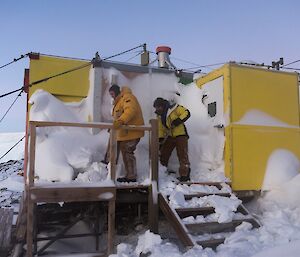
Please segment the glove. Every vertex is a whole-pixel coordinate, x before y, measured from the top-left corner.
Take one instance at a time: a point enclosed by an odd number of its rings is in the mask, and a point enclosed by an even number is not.
[[[116,129],[120,128],[121,126],[122,124],[123,126],[123,122],[120,120],[114,120],[113,123],[113,128]]]
[[[175,119],[174,122],[173,120],[171,124],[173,128],[174,127],[175,127],[183,123],[181,119],[179,118]]]

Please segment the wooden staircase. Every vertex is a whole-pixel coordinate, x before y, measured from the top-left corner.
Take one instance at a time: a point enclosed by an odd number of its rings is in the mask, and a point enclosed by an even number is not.
[[[199,214],[205,217],[211,214],[215,213],[215,208],[210,206],[200,207],[173,208],[170,204],[168,195],[159,194],[159,204],[162,211],[174,229],[179,239],[180,239],[184,246],[188,247],[192,247],[198,244],[204,248],[208,247],[211,248],[215,248],[224,242],[227,236],[235,230],[235,228],[244,222],[250,222],[255,229],[260,226],[258,221],[251,215],[249,213],[242,203],[239,205],[236,212],[241,214],[229,222],[224,223],[220,223],[216,221],[212,221],[191,223],[186,223],[183,219],[190,216],[197,217]],[[210,193],[200,191],[184,194],[185,200],[190,200],[195,197],[199,198],[213,195],[217,195],[221,197],[230,197],[233,193],[222,189],[225,183],[206,182],[208,183],[196,182],[198,183],[189,182],[187,183],[180,183],[181,185],[185,185],[189,187],[193,185],[200,185],[218,188]]]

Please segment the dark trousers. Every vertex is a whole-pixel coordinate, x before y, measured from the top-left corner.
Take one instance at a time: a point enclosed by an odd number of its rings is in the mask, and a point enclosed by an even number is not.
[[[160,152],[160,161],[162,165],[167,167],[168,165],[169,159],[171,155],[175,147],[176,149],[177,155],[179,162],[180,165],[179,170],[179,175],[182,176],[187,176],[189,173],[190,168],[190,164],[188,156],[188,136],[180,136],[176,137],[168,137],[161,147]]]

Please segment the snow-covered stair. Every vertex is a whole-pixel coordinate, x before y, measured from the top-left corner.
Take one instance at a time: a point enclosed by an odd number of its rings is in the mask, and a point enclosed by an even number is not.
[[[207,247],[214,248],[223,243],[228,235],[238,226],[243,222],[250,222],[255,229],[260,226],[257,220],[251,216],[240,200],[233,194],[229,185],[225,183],[205,182],[190,182],[186,183],[181,183],[177,185],[173,192],[169,195],[159,194],[159,200],[160,208],[175,230],[179,238],[185,246],[191,247],[198,244],[205,248]]]

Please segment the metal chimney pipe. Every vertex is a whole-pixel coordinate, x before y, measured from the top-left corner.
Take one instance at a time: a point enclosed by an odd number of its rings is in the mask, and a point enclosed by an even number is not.
[[[156,49],[156,53],[158,57],[158,66],[161,68],[169,68],[170,62],[169,56],[171,53],[171,48],[167,46],[158,46]]]

